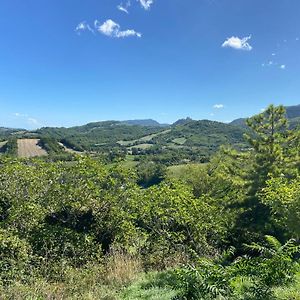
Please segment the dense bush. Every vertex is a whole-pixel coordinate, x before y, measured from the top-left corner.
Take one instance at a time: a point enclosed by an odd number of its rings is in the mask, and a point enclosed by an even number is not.
[[[7,143],[2,147],[1,152],[4,152],[6,155],[11,156],[17,156],[18,148],[17,142],[17,138],[13,137],[9,137]]]
[[[0,165],[0,190],[1,206],[0,227],[13,233],[15,237],[27,243],[33,256],[56,262],[63,260],[72,266],[81,266],[102,253],[107,253],[112,247],[143,256],[145,264],[162,268],[171,263],[172,259],[178,255],[189,256],[192,250],[199,254],[212,253],[219,240],[224,236],[223,222],[218,215],[219,209],[207,198],[196,199],[186,185],[174,182],[166,182],[148,189],[141,189],[136,183],[136,178],[134,174],[118,165],[108,166],[90,158],[81,157],[71,163],[65,162],[49,163],[36,160],[31,161],[4,159]]]
[[[275,299],[279,288],[286,289],[292,282],[298,267],[299,247],[296,242],[299,238],[300,215],[299,204],[299,170],[300,136],[298,131],[289,131],[282,108],[270,107],[262,114],[248,121],[253,133],[246,137],[251,146],[242,152],[223,146],[208,164],[188,166],[177,173],[177,179],[167,178],[164,167],[149,160],[139,165],[136,171],[123,166],[121,161],[125,153],[121,147],[102,156],[74,156],[71,161],[55,161],[51,159],[18,159],[7,156],[0,157],[0,277],[2,287],[19,291],[15,283],[28,287],[34,282],[43,282],[40,295],[44,295],[49,283],[54,291],[60,283],[72,290],[70,281],[86,276],[97,287],[93,294],[98,299],[100,293],[96,281],[121,288],[130,283],[144,270],[165,270],[171,268],[177,270],[169,275],[173,278],[164,287],[174,296],[184,299]],[[76,286],[73,291],[78,299],[87,293]],[[59,299],[63,298],[59,292],[55,293]]]
[[[228,263],[227,259],[228,251],[226,254],[224,262],[224,257],[215,262],[211,260],[200,259],[198,263],[187,268],[179,269],[176,271],[177,277],[177,283],[176,287],[181,290],[181,294],[180,299],[247,299],[260,300],[274,299],[273,287],[288,285],[294,280],[297,271],[299,271],[299,267],[297,263],[293,261],[294,255],[299,253],[299,248],[292,239],[282,246],[274,237],[266,236],[267,245],[250,244],[247,248],[252,251],[251,255],[256,252],[257,256],[245,256],[236,258],[233,262]],[[233,252],[231,248],[229,252]]]

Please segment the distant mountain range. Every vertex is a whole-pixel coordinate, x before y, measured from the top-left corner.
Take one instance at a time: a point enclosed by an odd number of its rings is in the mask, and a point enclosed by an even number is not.
[[[0,127],[0,135],[8,135],[18,132],[22,132],[26,131],[25,129],[9,128],[4,127]]]
[[[296,105],[294,106],[287,106],[285,107],[286,111],[286,115],[289,121],[291,127],[293,128],[299,125],[300,125],[300,105]],[[246,119],[248,118],[241,118],[234,120],[229,124],[242,127],[246,127]]]
[[[122,124],[131,125],[145,126],[156,127],[165,127],[170,125],[168,124],[162,124],[152,119],[139,119],[135,120],[129,120],[121,121]]]
[[[71,149],[78,151],[97,152],[111,152],[112,150],[121,151],[126,150],[126,153],[137,155],[151,155],[154,160],[158,157],[163,161],[178,163],[184,161],[207,161],[210,156],[222,145],[230,145],[237,148],[243,148],[247,147],[244,138],[244,134],[248,129],[245,122],[246,118],[241,118],[233,121],[229,124],[225,123],[207,120],[196,121],[188,117],[183,119],[178,120],[172,124],[163,124],[151,119],[125,120],[127,121],[105,121],[89,123],[85,125],[67,128],[61,127],[45,127],[34,131],[30,131],[0,127],[0,143],[6,141],[10,135],[20,138],[47,138],[52,140],[52,144],[59,144]],[[289,119],[291,126],[294,127],[300,124],[300,105],[286,107],[287,115]]]

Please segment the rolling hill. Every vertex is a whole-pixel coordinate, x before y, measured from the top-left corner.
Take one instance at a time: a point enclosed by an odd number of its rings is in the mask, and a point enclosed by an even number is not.
[[[286,111],[286,115],[289,121],[291,128],[294,128],[300,125],[300,105],[297,105],[293,106],[287,106],[285,107]],[[246,123],[245,123],[247,118],[239,118],[237,119],[232,121],[230,124],[236,126],[242,127],[246,127]]]
[[[147,126],[152,127],[166,127],[170,125],[168,124],[162,124],[152,119],[140,119],[142,120],[136,119],[138,120],[131,120],[121,121],[122,124],[129,125]]]
[[[22,131],[15,129],[0,128],[0,134],[4,142],[11,134],[17,138],[39,138],[43,142],[42,147],[50,153],[58,153],[62,151],[75,152],[109,153],[116,152],[134,156],[135,160],[143,160],[147,159],[154,160],[169,164],[174,164],[186,161],[207,161],[212,154],[217,151],[221,145],[230,145],[237,148],[244,148],[245,144],[243,135],[248,130],[245,123],[246,119],[242,118],[235,120],[229,124],[207,120],[201,120],[197,121],[190,118],[180,119],[171,125],[161,124],[151,119],[143,120],[111,121],[94,122],[81,126],[77,126],[68,128],[60,127],[45,127],[35,131]],[[287,113],[291,126],[294,127],[300,124],[300,105],[294,106],[286,107]]]

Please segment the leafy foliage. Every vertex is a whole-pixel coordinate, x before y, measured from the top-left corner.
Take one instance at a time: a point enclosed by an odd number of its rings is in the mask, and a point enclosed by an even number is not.
[[[298,267],[300,214],[299,206],[300,131],[289,129],[283,108],[270,106],[265,112],[248,120],[251,129],[246,136],[249,146],[236,145],[236,148],[218,145],[227,141],[238,141],[242,130],[232,131],[229,127],[220,128],[220,124],[187,120],[163,131],[157,128],[139,128],[114,122],[95,123],[72,130],[64,137],[67,130],[58,128],[49,135],[50,129],[42,129],[41,143],[51,154],[47,158],[17,159],[10,155],[1,155],[0,162],[0,296],[11,290],[10,298],[14,298],[17,283],[25,289],[34,282],[43,284],[39,295],[46,298],[44,289],[50,288],[56,290],[62,284],[73,293],[75,299],[90,296],[78,286],[72,288],[72,282],[92,282],[95,289],[92,295],[101,300],[100,293],[131,299],[131,295],[142,295],[145,299],[157,291],[159,295],[188,299],[275,299],[279,289],[289,290]],[[200,152],[211,142],[215,144],[208,151],[217,151],[211,159],[204,164],[192,164],[176,170],[176,176],[171,176],[165,165],[185,160],[186,155],[192,160],[203,161],[205,154]],[[64,159],[58,142],[68,138],[73,146],[85,148],[88,142],[92,154],[70,154],[70,160]],[[150,289],[139,281],[127,290],[123,288],[145,270],[162,270]],[[130,143],[140,143],[139,139],[146,139],[153,147],[142,149]],[[108,141],[111,134],[123,139],[121,144],[114,140]],[[199,128],[207,133],[205,139],[198,139]],[[5,144],[16,150],[16,138]],[[130,156],[132,168],[126,167],[124,160]],[[108,285],[113,292],[107,293],[103,291],[103,285]],[[218,134],[214,136],[208,134],[211,125]],[[133,155],[127,153],[128,147],[137,151]],[[175,267],[175,272],[164,271]],[[100,142],[106,139],[106,146]],[[100,148],[103,154],[96,153]],[[218,135],[227,135],[219,139]]]
[[[17,156],[18,147],[17,144],[17,138],[15,137],[9,137],[9,138],[6,144],[2,147],[1,151],[5,153],[6,155],[11,156]]]
[[[260,255],[256,256],[246,256],[236,258],[232,263],[225,265],[215,261],[201,259],[196,265],[186,268],[177,270],[176,273],[178,277],[177,286],[182,291],[180,299],[265,299],[274,299],[273,288],[277,286],[282,286],[291,283],[298,269],[298,265],[293,260],[294,254],[299,253],[300,247],[296,245],[294,241],[290,240],[282,246],[274,237],[266,236],[267,245],[252,244],[246,247],[251,251]]]

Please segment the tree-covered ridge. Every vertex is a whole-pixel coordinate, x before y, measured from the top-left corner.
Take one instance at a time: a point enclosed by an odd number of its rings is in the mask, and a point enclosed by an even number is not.
[[[175,165],[190,162],[208,162],[211,156],[218,150],[221,145],[229,145],[237,149],[246,149],[247,147],[243,135],[249,130],[244,119],[239,119],[229,124],[206,120],[197,121],[187,118],[178,121],[171,125],[164,125],[152,120],[107,121],[90,123],[82,126],[77,126],[69,128],[54,128],[50,127],[42,128],[34,132],[23,132],[14,133],[13,135],[20,138],[39,138],[43,147],[43,139],[51,140],[51,146],[46,143],[43,148],[52,156],[69,157],[64,150],[69,149],[70,151],[87,152],[98,155],[105,155],[109,152],[113,153],[113,156],[126,157],[137,162],[148,161],[155,161],[167,165]],[[297,128],[299,121],[299,106],[292,106],[287,108],[286,116],[288,117],[290,128]],[[10,135],[2,138],[2,143],[6,141]],[[5,149],[2,146],[2,153]]]
[[[294,106],[285,106],[286,116],[289,121],[291,129],[292,128],[299,126],[300,122],[300,105],[296,105]],[[246,118],[238,118],[240,119],[233,120],[230,124],[237,126],[245,127],[246,125]]]
[[[68,128],[42,128],[36,132],[42,137],[46,136],[53,138],[69,147],[79,151],[92,151],[101,152],[113,149],[129,154],[138,155],[152,159],[153,154],[161,162],[169,164],[179,163],[185,160],[195,159],[195,157],[199,157],[199,161],[203,160],[207,161],[210,155],[216,152],[221,145],[226,144],[238,147],[243,147],[243,135],[245,130],[224,123],[202,120],[204,121],[194,121],[190,120],[188,123],[175,125],[166,128],[147,126],[127,125],[122,122],[113,122],[115,121],[93,123],[78,127]],[[174,161],[170,160],[169,157],[173,157]]]
[[[39,134],[49,136],[60,140],[64,139],[69,140],[81,147],[87,150],[96,148],[102,144],[107,144],[112,145],[116,144],[120,140],[126,140],[137,139],[149,134],[155,133],[161,130],[160,127],[129,125],[116,121],[107,121],[103,122],[99,122],[91,123],[83,126],[79,126],[68,128],[42,128],[36,132]]]

